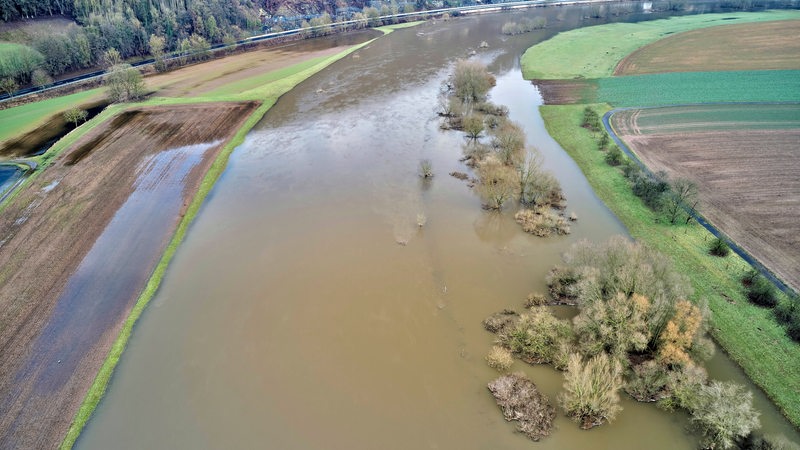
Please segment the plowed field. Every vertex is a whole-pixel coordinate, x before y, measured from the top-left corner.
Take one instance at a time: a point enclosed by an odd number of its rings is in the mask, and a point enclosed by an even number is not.
[[[652,171],[665,170],[673,177],[689,178],[698,183],[702,204],[700,213],[794,288],[800,288],[800,172],[800,106],[775,105],[771,106],[736,106],[665,108],[626,111],[615,114],[613,120],[614,129]],[[698,122],[697,117],[704,117],[704,122]],[[713,119],[715,107],[717,119]]]

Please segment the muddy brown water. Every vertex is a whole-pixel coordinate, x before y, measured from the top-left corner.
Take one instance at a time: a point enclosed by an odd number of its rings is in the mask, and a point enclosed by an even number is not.
[[[535,445],[504,421],[485,384],[498,375],[483,362],[494,338],[480,326],[486,316],[505,307],[520,308],[527,293],[545,291],[544,276],[571,244],[581,239],[602,240],[626,230],[598,200],[579,170],[545,131],[536,107],[540,101],[536,88],[521,79],[517,58],[527,47],[562,28],[581,26],[582,8],[544,8],[523,14],[548,16],[549,30],[515,37],[501,36],[501,24],[518,16],[494,14],[396,31],[323,71],[280,99],[234,154],[175,257],[159,291],[141,319],[102,402],[78,442],[78,449],[166,448],[387,449],[615,448],[697,448],[697,436],[688,430],[688,418],[622,397],[623,410],[616,422],[587,432],[559,414],[554,435]],[[437,92],[452,63],[483,41],[490,46],[477,54],[499,78],[491,100],[509,106],[512,119],[524,125],[530,144],[540,149],[564,187],[570,206],[580,217],[570,236],[541,239],[523,233],[510,215],[485,212],[465,183],[446,174],[467,169],[459,161],[464,138],[457,132],[441,132],[435,110]],[[553,401],[564,379],[549,367],[530,367],[516,361],[514,369],[526,372]],[[757,394],[765,431],[799,437],[762,396]],[[746,380],[723,354],[710,364],[714,377]],[[424,183],[417,174],[419,160],[432,159],[435,177]],[[420,213],[427,219],[423,228],[416,226]]]

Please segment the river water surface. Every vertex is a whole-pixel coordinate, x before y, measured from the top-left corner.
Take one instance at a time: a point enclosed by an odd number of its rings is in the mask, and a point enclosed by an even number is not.
[[[581,26],[581,8],[547,8],[522,13],[548,16],[548,30],[510,38],[499,34],[509,15],[497,14],[422,25],[391,34],[326,69],[280,99],[237,150],[179,250],[158,293],[139,322],[106,395],[78,443],[79,448],[470,449],[533,448],[697,448],[697,436],[688,431],[688,418],[623,398],[623,411],[616,422],[585,432],[560,414],[554,435],[535,445],[505,422],[485,384],[498,375],[484,363],[494,337],[480,326],[485,316],[507,307],[520,309],[528,292],[545,292],[544,276],[571,244],[581,239],[600,240],[627,232],[594,195],[579,169],[545,132],[537,107],[540,102],[536,88],[521,78],[517,60],[524,49],[563,28]],[[510,215],[483,211],[475,195],[449,171],[468,171],[459,161],[464,138],[460,133],[441,131],[435,111],[438,88],[455,61],[483,42],[490,46],[476,54],[499,77],[491,99],[510,108],[511,118],[524,126],[530,145],[540,149],[566,191],[569,209],[580,217],[569,236],[543,239],[524,234]],[[553,401],[563,382],[561,374],[547,367],[532,367],[516,362]],[[792,429],[760,395],[763,418],[769,432],[792,433]],[[420,159],[432,160],[435,177],[424,183],[417,174]],[[736,377],[736,369],[723,355],[717,377]],[[418,214],[427,219],[423,228],[417,226]]]

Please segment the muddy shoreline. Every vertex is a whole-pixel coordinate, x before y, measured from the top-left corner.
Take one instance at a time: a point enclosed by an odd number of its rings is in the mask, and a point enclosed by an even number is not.
[[[220,152],[259,104],[255,102],[139,108],[124,113],[94,129],[68,149],[7,206],[0,217],[0,370],[0,446],[18,448],[54,448],[59,445],[108,351],[210,167]],[[146,229],[152,216],[135,217],[132,227],[138,222],[156,245],[145,254],[143,267],[122,291],[78,290],[69,299],[69,308],[59,307],[77,270],[116,215],[135,193],[156,191],[167,173],[183,162],[177,157],[154,169],[154,159],[167,150],[200,144],[210,144],[184,167],[185,175],[168,187],[178,203],[173,213],[160,229]],[[140,238],[132,235],[117,250],[123,263]],[[100,303],[112,305],[102,320],[91,320],[92,312]],[[79,328],[92,331],[87,335],[76,336],[74,320],[86,320]],[[65,310],[75,316],[73,322],[64,319]],[[55,354],[51,348],[67,348],[63,354]],[[112,273],[106,278],[112,282],[119,276]],[[147,178],[147,174],[157,169],[162,171]],[[160,214],[157,207],[150,214]]]

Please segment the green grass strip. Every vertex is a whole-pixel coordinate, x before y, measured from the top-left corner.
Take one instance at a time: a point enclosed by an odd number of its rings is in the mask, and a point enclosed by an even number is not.
[[[104,88],[97,88],[90,90],[55,98],[40,101],[2,110],[0,110],[0,142],[4,141],[32,130],[44,123],[52,116],[61,113],[74,106],[79,106],[100,99]]]
[[[177,99],[157,98],[131,106],[152,105],[170,105],[219,101],[244,100],[259,100],[263,102],[243,124],[232,139],[225,145],[205,176],[186,213],[180,223],[147,284],[127,318],[104,363],[97,375],[71,425],[60,447],[63,450],[71,449],[105,393],[109,382],[131,335],[134,326],[149,302],[157,291],[169,265],[192,222],[218,179],[224,171],[231,153],[243,142],[247,134],[261,119],[274,104],[278,98],[304,80],[333,63],[373,41],[369,41],[327,58],[308,68],[302,62],[286,71],[286,77],[259,88],[250,90],[247,94],[210,96],[188,99]],[[103,113],[105,121],[123,109],[113,109],[107,114]],[[92,128],[101,122],[97,122],[86,128]],[[68,144],[64,144],[58,148],[65,149]]]
[[[600,102],[610,103],[616,107],[635,106],[663,106],[667,105],[730,102],[800,102],[800,70],[772,70],[766,71],[689,72],[671,73],[602,78],[596,81],[598,88],[597,92]]]
[[[547,130],[577,163],[598,196],[625,225],[633,237],[671,258],[675,268],[690,279],[695,292],[694,299],[706,298],[712,311],[711,334],[732,359],[738,363],[755,383],[759,385],[795,426],[800,426],[800,346],[789,339],[784,330],[773,318],[770,310],[751,305],[745,297],[739,278],[751,267],[734,253],[724,258],[710,256],[706,250],[713,236],[698,224],[676,226],[658,222],[658,216],[647,208],[632,192],[620,170],[606,164],[604,160],[605,153],[598,151],[596,142],[589,131],[581,127],[584,105],[562,106],[542,106],[541,111]],[[592,105],[601,114],[610,109],[607,105]]]
[[[792,10],[727,13],[684,16],[634,23],[617,23],[581,28],[561,33],[546,41],[529,48],[521,58],[523,76],[527,79],[549,79],[600,78],[612,76],[614,70],[619,61],[639,48],[674,33],[715,26],[754,22],[800,19],[800,11]]]

